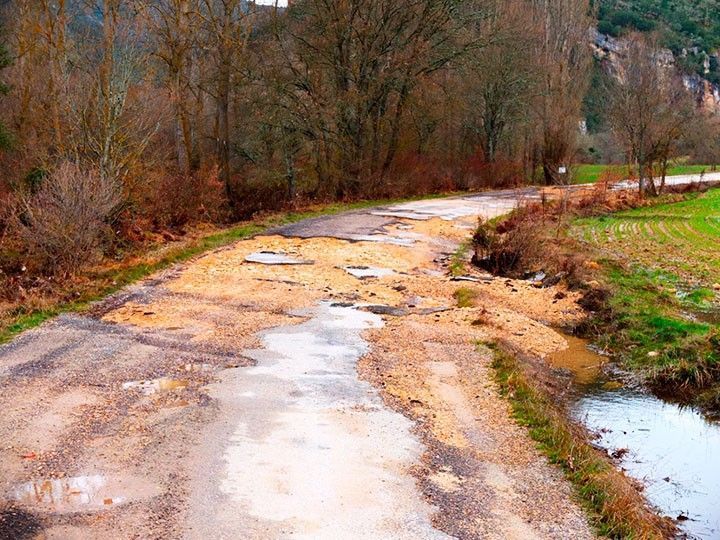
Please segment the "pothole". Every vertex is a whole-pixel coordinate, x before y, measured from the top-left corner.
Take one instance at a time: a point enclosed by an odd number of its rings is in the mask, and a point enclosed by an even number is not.
[[[303,260],[293,257],[281,252],[262,251],[250,254],[245,257],[245,262],[257,264],[270,265],[310,265],[314,264],[314,261]]]
[[[65,512],[106,508],[110,506],[122,504],[127,501],[126,497],[113,492],[104,476],[97,475],[53,479],[44,479],[28,482],[19,486],[13,493],[12,497],[16,502],[29,506],[38,507],[43,510],[59,512]]]
[[[179,390],[183,390],[189,386],[189,381],[180,379],[175,379],[164,377],[162,378],[137,381],[131,381],[123,383],[122,388],[125,390],[137,390],[146,395],[151,395],[160,392]]]
[[[440,470],[429,476],[429,480],[440,489],[446,492],[453,493],[459,491],[462,487],[464,480],[447,470]]]
[[[77,512],[98,511],[138,500],[147,499],[160,494],[160,488],[143,479],[131,476],[111,477],[96,474],[59,478],[44,478],[22,483],[7,495],[18,505],[42,512],[69,513]]]
[[[385,268],[362,266],[346,266],[342,268],[351,275],[359,279],[380,278],[390,276],[396,274],[393,270]]]

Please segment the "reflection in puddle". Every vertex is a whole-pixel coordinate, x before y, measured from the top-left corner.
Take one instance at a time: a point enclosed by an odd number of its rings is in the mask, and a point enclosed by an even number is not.
[[[622,467],[632,476],[644,482],[646,498],[673,519],[682,515],[690,518],[680,523],[681,529],[695,538],[720,538],[720,468],[717,461],[720,456],[720,424],[709,422],[699,413],[691,409],[665,402],[651,395],[628,389],[609,391],[600,389],[583,395],[574,406],[574,415],[592,430],[599,434],[598,444],[611,452],[620,449],[627,449],[621,460]]]
[[[620,464],[627,473],[644,484],[646,498],[665,515],[674,518],[681,516],[689,518],[678,523],[682,530],[693,538],[707,539],[720,537],[720,473],[718,462],[720,455],[720,424],[707,421],[700,413],[662,400],[650,394],[624,387],[616,381],[603,378],[602,367],[608,360],[588,349],[588,341],[566,335],[570,348],[547,358],[553,366],[570,369],[574,376],[578,397],[572,405],[572,415],[598,435],[597,444],[612,454],[620,457]]]
[[[109,496],[105,491],[106,482],[105,477],[98,475],[67,478],[39,480],[23,484],[14,491],[13,498],[18,502],[29,505],[46,507],[51,510],[60,512],[93,508],[100,508],[125,503],[125,497]]]
[[[180,390],[187,388],[189,384],[188,380],[183,380],[167,378],[159,378],[150,380],[134,381],[123,383],[122,388],[125,390],[138,390],[145,395],[151,395],[158,392]]]
[[[384,268],[361,266],[345,266],[343,268],[346,272],[359,279],[372,278],[378,278],[396,274],[393,270]]]

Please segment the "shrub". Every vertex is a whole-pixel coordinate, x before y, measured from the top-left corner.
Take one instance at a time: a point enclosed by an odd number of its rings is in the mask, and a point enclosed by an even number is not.
[[[112,232],[109,225],[111,218],[119,208],[123,200],[122,189],[116,181],[101,177],[96,171],[84,170],[74,163],[66,162],[55,169],[32,194],[21,197],[20,210],[15,225],[29,255],[37,261],[43,271],[55,274],[72,274],[82,266],[101,255],[103,245]]]
[[[224,186],[218,176],[217,167],[211,167],[190,174],[176,173],[165,173],[159,176],[154,182],[148,206],[153,223],[156,228],[180,228],[192,222],[213,222],[222,221],[226,216],[227,202],[224,191]]]
[[[512,276],[521,274],[541,261],[544,243],[541,228],[535,219],[523,219],[516,222],[512,228],[501,234],[490,223],[481,220],[473,238],[474,252],[473,263],[494,274]]]

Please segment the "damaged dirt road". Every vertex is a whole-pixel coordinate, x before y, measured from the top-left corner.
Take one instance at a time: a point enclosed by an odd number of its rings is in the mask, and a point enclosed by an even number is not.
[[[594,536],[560,473],[538,453],[525,431],[513,424],[507,404],[498,394],[490,372],[491,352],[482,344],[502,337],[528,353],[542,356],[568,346],[549,326],[581,316],[573,296],[519,282],[477,275],[473,281],[453,281],[448,274],[449,257],[470,235],[478,215],[491,217],[506,213],[535,192],[527,190],[412,203],[309,220],[209,254],[134,286],[98,305],[91,314],[62,316],[0,348],[0,490],[0,537],[61,539],[164,538],[399,538],[580,539]],[[454,295],[463,287],[475,300],[471,307],[459,307]]]

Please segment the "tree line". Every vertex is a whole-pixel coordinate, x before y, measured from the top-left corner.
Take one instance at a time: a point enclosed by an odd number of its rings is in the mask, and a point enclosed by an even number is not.
[[[114,246],[142,240],[145,231],[182,227],[192,221],[228,222],[268,210],[314,201],[410,195],[445,190],[516,185],[531,180],[554,185],[568,181],[567,168],[575,162],[584,143],[581,127],[593,60],[588,34],[596,22],[589,0],[296,0],[287,8],[260,5],[244,0],[6,0],[2,6],[0,62],[0,195],[3,199],[1,265],[7,270],[25,260],[46,272],[71,272]],[[634,107],[629,101],[607,106],[614,132],[644,170],[662,153],[621,123],[623,106]],[[655,146],[672,147],[676,129]],[[629,86],[649,83],[625,78]]]

